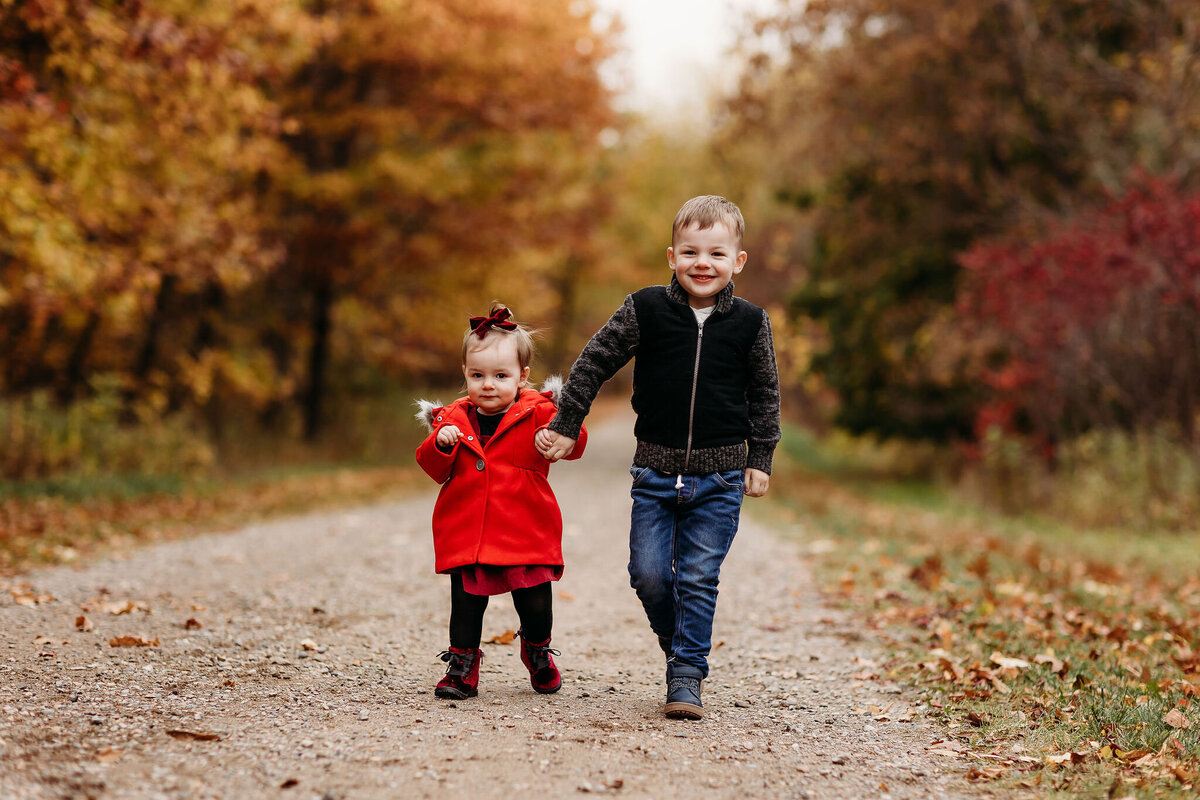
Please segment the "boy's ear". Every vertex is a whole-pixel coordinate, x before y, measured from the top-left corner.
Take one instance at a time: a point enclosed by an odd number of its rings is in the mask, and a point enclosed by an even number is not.
[[[668,265],[673,272],[675,268],[673,246],[667,247],[667,255]]]
[[[738,274],[741,272],[748,258],[748,253],[742,249],[738,254],[734,264],[733,273]]]

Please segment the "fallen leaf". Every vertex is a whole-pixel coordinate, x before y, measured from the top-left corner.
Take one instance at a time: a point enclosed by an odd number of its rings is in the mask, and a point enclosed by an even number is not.
[[[51,594],[37,592],[29,583],[23,583],[18,586],[9,587],[9,592],[12,597],[15,604],[23,606],[34,606],[52,602],[56,599]]]
[[[1054,765],[1073,764],[1082,763],[1086,758],[1086,754],[1068,751],[1064,753],[1055,755],[1049,755],[1045,757],[1046,763]]]
[[[227,688],[232,688],[236,686],[235,681],[228,679],[223,682],[220,686]]]
[[[1113,754],[1118,760],[1131,762],[1136,761],[1152,753],[1152,751],[1146,749],[1128,750],[1114,749]]]
[[[486,640],[486,643],[493,644],[509,644],[513,642],[517,632],[513,630],[506,630],[502,633],[494,636]]]
[[[968,771],[966,775],[967,779],[972,781],[985,780],[993,780],[1004,775],[1006,771],[1003,768],[997,767],[995,768],[974,768]]]
[[[93,630],[94,626],[91,620],[86,615],[78,615],[75,620],[75,628],[84,632],[89,632]]]
[[[572,601],[575,599],[574,595],[568,592],[564,591],[559,591],[557,596],[561,599],[565,601]]]
[[[942,559],[937,555],[932,555],[927,557],[919,564],[913,567],[909,574],[909,578],[919,585],[924,590],[936,589],[940,584],[946,572]]]
[[[101,763],[111,763],[120,759],[123,754],[121,750],[111,747],[104,747],[97,751],[95,755],[96,760]]]
[[[203,623],[194,618],[188,618],[184,624],[184,628],[188,630],[194,630],[204,628]]]
[[[1164,723],[1174,728],[1185,729],[1192,727],[1193,722],[1189,719],[1177,708],[1172,708],[1163,718]]]
[[[167,734],[173,738],[198,741],[217,741],[222,738],[219,734],[178,729],[167,730]]]
[[[137,604],[131,600],[127,600],[123,602],[110,602],[101,604],[100,609],[112,615],[121,615],[130,613],[137,608]]]
[[[289,778],[284,781],[280,786],[281,789],[287,789],[292,788],[300,784],[299,780],[293,778]]]
[[[160,646],[160,642],[157,636],[152,640],[147,640],[140,637],[129,635],[124,635],[110,639],[109,644],[113,647],[144,646],[151,646],[156,647]]]
[[[1022,659],[1007,657],[998,652],[994,652],[990,657],[991,662],[1003,669],[1013,669],[1017,670],[1029,668],[1031,663]]]
[[[959,756],[965,752],[965,748],[955,743],[940,740],[927,745],[925,751],[934,755]]]

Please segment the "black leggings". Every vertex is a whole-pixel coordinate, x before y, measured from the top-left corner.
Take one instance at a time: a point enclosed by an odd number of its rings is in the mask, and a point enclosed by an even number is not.
[[[483,618],[490,598],[485,595],[475,595],[464,591],[461,574],[451,573],[451,611],[449,629],[450,643],[452,647],[463,649],[477,649],[481,642]],[[553,619],[551,582],[547,582],[532,587],[512,590],[511,594],[524,637],[527,641],[541,643],[550,639]]]

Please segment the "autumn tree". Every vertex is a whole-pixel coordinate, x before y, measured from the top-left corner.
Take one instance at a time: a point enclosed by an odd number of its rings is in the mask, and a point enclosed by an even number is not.
[[[301,68],[278,85],[290,158],[271,173],[289,262],[270,282],[266,298],[284,298],[271,335],[280,363],[304,364],[293,376],[304,398],[305,432],[311,438],[319,431],[333,350],[341,330],[358,362],[409,373],[445,371],[454,349],[449,348],[467,313],[485,305],[496,288],[520,289],[526,308],[545,305],[544,297],[555,290],[546,262],[577,266],[566,243],[584,240],[602,208],[591,203],[587,163],[598,147],[596,134],[611,121],[607,96],[596,69],[609,50],[603,36],[591,30],[589,5],[562,1],[527,4],[499,0],[399,3],[366,0],[355,3],[308,2],[301,6],[325,31],[320,45]]]
[[[176,409],[202,412],[217,430],[225,418],[249,410],[284,418],[300,402],[308,435],[317,433],[333,366],[343,387],[363,373],[448,377],[463,317],[501,295],[537,325],[556,320],[594,256],[589,234],[607,212],[598,132],[614,120],[597,69],[610,50],[607,32],[593,30],[588,2],[325,2],[257,0],[35,0],[0,4],[0,167],[7,187],[0,204],[0,394],[13,395],[51,387],[67,403],[103,373],[121,386],[131,412],[149,420]]]
[[[219,308],[224,298],[259,280],[278,263],[281,251],[267,234],[254,178],[280,155],[277,118],[258,85],[268,69],[287,69],[288,58],[304,49],[304,35],[259,0],[213,0],[204,3],[32,0],[0,7],[0,164],[6,188],[0,200],[0,341],[3,389],[7,394],[52,385],[65,400],[79,394],[91,374],[106,372],[121,375],[129,393],[157,409],[186,400],[204,404],[216,370],[236,371],[236,356],[219,345]]]
[[[957,256],[980,237],[1016,230],[1037,230],[1043,215],[1088,204],[1123,182],[1137,164],[1147,164],[1188,181],[1196,172],[1197,99],[1187,88],[1197,77],[1198,22],[1184,1],[1066,3],[1045,0],[814,0],[799,6],[787,5],[761,24],[759,52],[751,54],[741,92],[730,104],[731,130],[738,135],[762,137],[775,146],[778,194],[782,200],[810,211],[815,237],[805,265],[806,285],[793,301],[796,314],[820,324],[813,368],[839,396],[838,423],[852,432],[941,439],[970,433],[976,385],[953,333],[953,305],[960,276]]]

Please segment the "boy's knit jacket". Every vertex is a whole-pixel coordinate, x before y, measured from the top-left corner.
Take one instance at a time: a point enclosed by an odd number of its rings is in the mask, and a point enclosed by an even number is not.
[[[464,397],[446,406],[421,400],[418,418],[430,432],[415,453],[418,462],[425,472],[442,486],[434,508],[432,525],[437,573],[470,564],[510,565],[562,565],[562,515],[547,479],[549,463],[536,449],[533,437],[554,415],[559,379],[548,380],[541,393],[526,388],[501,418],[496,430],[485,446],[481,446],[469,418],[470,400]],[[448,454],[436,446],[437,431],[448,425],[457,425],[461,436]],[[569,458],[578,458],[586,445],[586,432]]]
[[[548,427],[559,434],[576,438],[598,390],[633,357],[635,361],[632,404],[637,414],[634,465],[652,468],[664,474],[701,474],[752,467],[770,474],[774,449],[780,439],[779,388],[769,316],[764,310],[734,295],[732,282],[717,295],[714,310],[701,328],[697,323],[685,292],[673,276],[670,285],[649,287],[633,293],[584,347],[563,387],[558,414]]]

